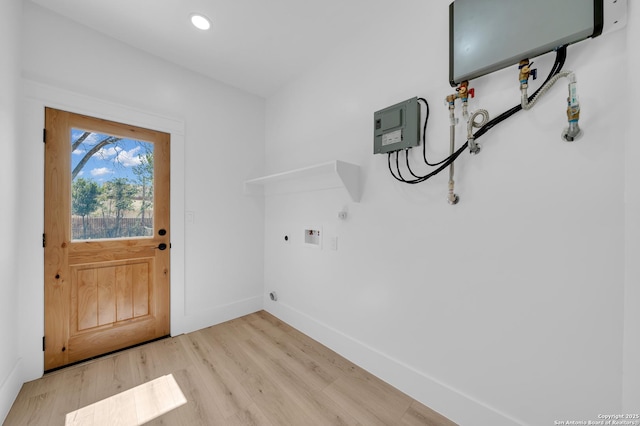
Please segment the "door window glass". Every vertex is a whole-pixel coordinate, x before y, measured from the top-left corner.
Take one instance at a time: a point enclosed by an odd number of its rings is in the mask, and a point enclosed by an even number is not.
[[[154,169],[153,165],[154,147],[152,143],[124,138],[81,129],[72,128],[71,133],[71,204],[71,240],[86,240],[143,237],[153,237],[154,190]]]

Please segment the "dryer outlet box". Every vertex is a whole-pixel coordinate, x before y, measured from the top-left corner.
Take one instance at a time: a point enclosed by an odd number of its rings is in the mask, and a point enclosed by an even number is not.
[[[307,247],[317,248],[322,249],[322,236],[323,238],[322,228],[317,226],[311,227],[305,227],[304,232],[304,246]]]

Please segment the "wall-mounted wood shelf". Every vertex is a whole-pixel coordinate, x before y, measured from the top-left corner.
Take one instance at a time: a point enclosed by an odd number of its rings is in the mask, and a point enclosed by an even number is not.
[[[267,195],[309,191],[336,188],[345,188],[354,202],[359,202],[361,193],[360,180],[360,166],[338,160],[333,161],[252,179],[245,182],[245,194],[263,194]]]

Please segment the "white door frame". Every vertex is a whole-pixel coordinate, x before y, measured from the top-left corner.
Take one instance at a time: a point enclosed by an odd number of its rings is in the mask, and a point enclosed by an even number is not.
[[[45,106],[58,109],[157,130],[171,134],[171,334],[176,335],[185,332],[185,312],[184,305],[185,283],[185,228],[184,224],[185,164],[185,124],[183,120],[165,116],[98,99],[24,79],[23,119],[19,147],[20,156],[19,173],[20,200],[19,241],[19,315],[21,367],[25,382],[41,377],[43,373],[42,337],[44,333],[44,253],[42,247],[42,235],[44,223],[44,149],[42,144]]]

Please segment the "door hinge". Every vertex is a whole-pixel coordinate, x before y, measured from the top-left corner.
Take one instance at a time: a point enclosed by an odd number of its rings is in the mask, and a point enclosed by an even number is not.
[[[46,347],[46,338],[47,337],[43,336],[42,341],[42,350],[45,351]]]
[[[44,232],[42,235],[42,247],[45,248],[46,246],[46,235]]]
[[[46,128],[43,128],[43,143],[46,143]]]

